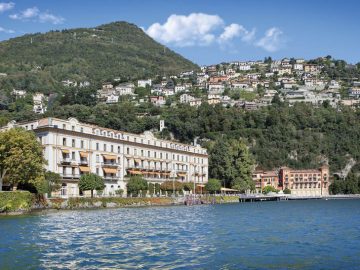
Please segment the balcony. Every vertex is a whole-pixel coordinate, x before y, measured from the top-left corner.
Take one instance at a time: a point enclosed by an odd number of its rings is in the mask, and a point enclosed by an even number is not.
[[[78,179],[82,176],[79,174],[63,173],[62,173],[60,173],[60,176],[64,179]]]
[[[114,168],[120,166],[120,164],[116,162],[115,162],[105,161],[107,162],[103,162],[100,164],[104,167],[109,167]]]
[[[73,159],[69,158],[61,158],[59,162],[61,165],[77,165],[77,161]]]
[[[83,159],[79,161],[79,164],[82,165],[88,165],[88,160],[87,159]]]
[[[105,181],[118,181],[119,179],[119,177],[115,176],[105,176],[103,177]]]

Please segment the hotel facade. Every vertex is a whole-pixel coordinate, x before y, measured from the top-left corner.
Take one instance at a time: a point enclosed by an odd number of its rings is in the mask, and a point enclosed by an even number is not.
[[[280,169],[271,171],[255,171],[252,176],[255,186],[256,192],[261,193],[266,186],[270,186],[278,190],[291,189],[291,194],[299,196],[316,196],[329,195],[329,167],[325,165],[317,169],[309,169],[299,170],[293,169],[286,167],[281,167]]]
[[[329,184],[330,186],[329,177],[329,167],[325,165],[317,169],[300,170],[292,169],[285,167],[280,168],[279,175],[279,186],[283,189],[287,188],[291,190],[291,194],[302,196],[316,196],[329,195]]]
[[[93,173],[103,177],[105,182],[105,188],[102,194],[107,196],[115,194],[116,190],[121,189],[126,190],[127,182],[132,175],[142,175],[149,183],[160,183],[174,179],[181,182],[193,182],[198,185],[204,185],[208,180],[208,157],[206,149],[202,148],[198,145],[189,145],[171,141],[157,139],[149,130],[141,134],[133,134],[83,123],[74,118],[66,120],[54,118],[45,118],[34,121],[21,123],[11,122],[1,129],[7,129],[15,127],[21,127],[27,130],[35,132],[36,136],[43,146],[44,157],[47,161],[46,170],[61,174],[61,191],[56,194],[65,197],[74,197],[83,195],[78,186],[78,181],[82,174]]]

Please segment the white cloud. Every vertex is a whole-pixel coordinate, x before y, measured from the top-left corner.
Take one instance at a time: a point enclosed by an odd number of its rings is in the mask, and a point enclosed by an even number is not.
[[[223,49],[235,48],[237,44],[235,41],[240,40],[252,46],[260,47],[269,52],[274,52],[280,49],[284,43],[283,33],[278,27],[273,27],[267,30],[264,36],[260,39],[255,38],[256,29],[249,30],[240,24],[234,23],[227,25],[221,17],[217,15],[212,15],[201,13],[192,13],[188,15],[181,15],[171,14],[163,24],[157,22],[151,25],[147,29],[142,28],[149,36],[162,43],[169,44],[179,47],[192,46],[207,46],[216,43]]]
[[[163,24],[157,23],[152,24],[145,32],[153,38],[161,42],[173,44],[180,47],[198,45],[202,46],[211,44],[216,38],[214,31],[223,26],[224,22],[218,15],[210,15],[202,13],[192,13],[187,16],[174,14],[168,17],[167,21]]]
[[[11,19],[20,20],[24,20],[31,19],[37,17],[39,13],[39,9],[36,7],[31,7],[33,8],[28,8],[17,14],[13,14],[9,16]]]
[[[253,31],[248,31],[244,26],[234,23],[225,27],[223,32],[219,37],[219,42],[226,42],[233,39],[233,38],[240,37],[242,41],[249,42],[253,40],[255,35],[255,29],[251,30]]]
[[[283,33],[280,29],[276,27],[272,27],[266,31],[265,36],[256,42],[255,45],[264,49],[269,52],[274,52],[280,49],[282,46],[284,42],[283,37]]]
[[[49,11],[44,12],[40,12],[40,10],[36,7],[31,7],[33,8],[28,8],[19,13],[8,16],[12,19],[17,20],[21,20],[26,21],[31,19],[35,21],[40,21],[38,22],[44,23],[48,22],[54,24],[62,24],[65,20],[63,17],[54,15],[48,12]]]
[[[66,20],[63,17],[54,15],[47,12],[43,13],[42,12],[39,16],[39,21],[44,23],[45,22],[49,22],[53,24],[61,24]]]
[[[6,29],[0,26],[0,32],[11,34],[11,33],[15,33],[15,31],[10,29]]]
[[[15,3],[11,2],[6,3],[4,2],[0,2],[0,13],[13,9],[15,5]]]

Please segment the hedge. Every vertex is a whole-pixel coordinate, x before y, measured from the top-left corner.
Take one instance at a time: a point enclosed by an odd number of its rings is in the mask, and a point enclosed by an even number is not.
[[[33,194],[28,191],[3,191],[1,192],[0,193],[0,213],[4,213],[20,211],[29,211],[35,198]]]

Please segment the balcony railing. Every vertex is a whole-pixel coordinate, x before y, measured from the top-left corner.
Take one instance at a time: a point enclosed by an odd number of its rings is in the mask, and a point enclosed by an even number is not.
[[[61,160],[60,158],[60,163],[63,164],[70,164],[72,160],[71,158],[62,158]]]
[[[102,162],[101,165],[105,167],[116,167],[120,166],[120,164],[116,162]]]
[[[171,171],[170,169],[157,167],[153,166],[130,166],[126,168],[129,169],[136,169],[145,170],[154,171],[152,170],[159,171]]]
[[[104,176],[104,178],[103,176],[104,180],[109,181],[118,181],[119,179],[119,177],[115,176]]]
[[[62,173],[60,173],[60,176],[65,179],[78,179],[82,176],[79,174],[63,173]]]
[[[86,159],[82,160],[81,161],[80,159],[79,164],[83,165],[87,165],[88,164],[88,160]]]

